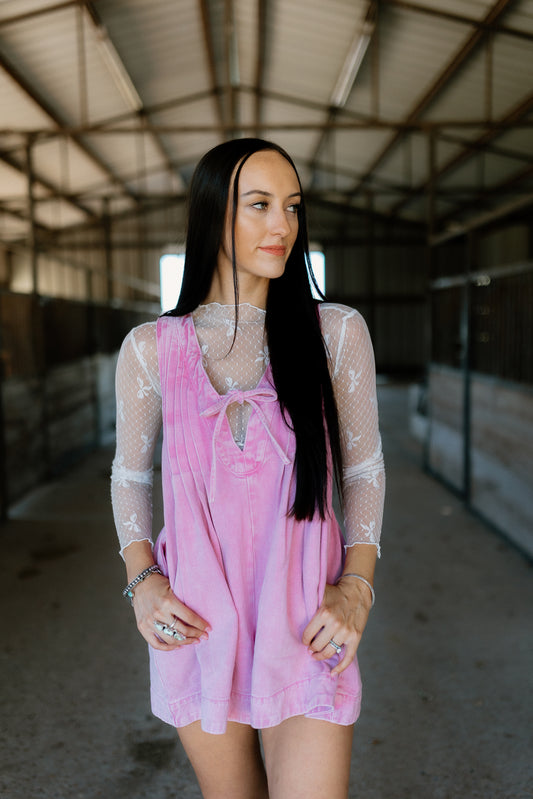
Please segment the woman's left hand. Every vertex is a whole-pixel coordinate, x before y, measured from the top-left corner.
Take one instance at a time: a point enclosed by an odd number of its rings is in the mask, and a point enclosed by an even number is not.
[[[308,646],[315,660],[327,660],[335,654],[335,648],[330,644],[331,640],[343,647],[340,660],[332,670],[332,675],[338,675],[347,668],[354,659],[366,624],[371,606],[371,599],[368,589],[357,580],[341,578],[336,585],[327,584],[321,605],[305,629],[302,638],[304,644]]]

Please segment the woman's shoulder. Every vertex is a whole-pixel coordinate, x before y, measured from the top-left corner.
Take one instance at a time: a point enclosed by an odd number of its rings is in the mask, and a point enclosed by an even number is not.
[[[332,365],[333,377],[337,376],[343,362],[343,356],[347,353],[353,357],[372,353],[372,348],[368,328],[363,317],[356,309],[337,303],[321,303],[320,312],[322,331],[328,354]]]
[[[319,307],[321,315],[330,316],[346,316],[359,313],[353,308],[343,304],[325,301],[319,303]]]
[[[157,328],[157,321],[149,321],[136,326],[131,329],[126,336],[123,343],[123,347],[127,343],[131,345],[144,348],[156,342]]]
[[[348,329],[352,335],[366,334],[367,328],[363,316],[354,308],[338,303],[323,302],[319,304],[321,322],[324,335],[336,336],[345,335]]]
[[[131,329],[124,339],[121,350],[121,358],[131,361],[138,361],[144,368],[157,366],[157,321],[151,321],[138,325]]]

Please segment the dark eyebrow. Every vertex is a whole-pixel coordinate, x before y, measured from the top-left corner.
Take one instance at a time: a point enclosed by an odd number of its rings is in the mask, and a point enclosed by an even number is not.
[[[246,192],[241,195],[243,197],[253,194],[260,194],[267,197],[273,197],[272,193],[262,190],[251,190]],[[287,196],[290,197],[302,197],[301,192],[298,191]]]

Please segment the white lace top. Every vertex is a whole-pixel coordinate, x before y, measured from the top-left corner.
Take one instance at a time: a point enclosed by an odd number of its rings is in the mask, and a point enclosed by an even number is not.
[[[379,549],[385,482],[376,397],[374,356],[366,324],[358,312],[343,305],[324,303],[320,306],[321,326],[330,357],[330,370],[338,409],[343,453],[344,514],[346,546],[357,543],[374,544]],[[115,521],[122,552],[132,541],[152,540],[152,464],[155,445],[162,425],[161,392],[156,342],[156,322],[150,322],[133,329],[124,340],[118,360],[116,378],[117,414],[117,447],[112,472],[112,498]],[[211,303],[197,308],[193,313],[193,319],[207,374],[217,392],[221,395],[236,389],[246,391],[255,388],[263,374],[269,359],[264,327],[265,311],[248,304],[240,304],[237,335],[232,349],[234,330],[234,307]],[[246,403],[233,403],[228,406],[228,419],[236,443],[243,449],[251,407]]]

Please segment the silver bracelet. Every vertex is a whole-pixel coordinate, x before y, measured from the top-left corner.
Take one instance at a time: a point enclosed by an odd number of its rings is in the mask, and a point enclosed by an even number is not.
[[[345,577],[354,577],[358,579],[364,583],[369,589],[371,593],[372,600],[371,604],[371,608],[375,605],[375,592],[373,587],[371,583],[367,579],[360,575],[356,573],[347,573],[342,575],[340,579],[342,579]]]
[[[154,573],[162,574],[160,567],[156,564],[155,564],[145,569],[136,577],[123,589],[122,594],[125,598],[129,599],[131,603],[134,596],[133,588],[137,585],[143,581],[150,575]]]

